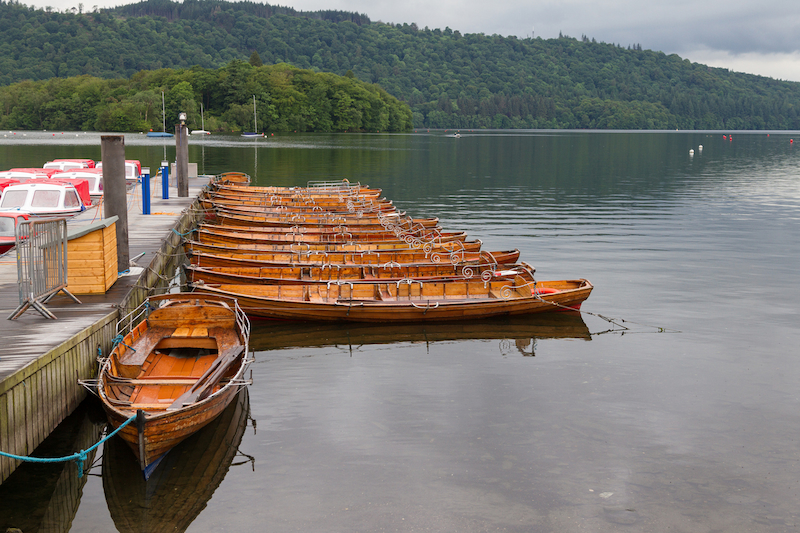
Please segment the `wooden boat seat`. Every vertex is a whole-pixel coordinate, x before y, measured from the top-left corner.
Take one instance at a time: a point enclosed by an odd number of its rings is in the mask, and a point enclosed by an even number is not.
[[[192,328],[186,327],[182,327],[180,328],[176,328],[170,336],[172,338],[180,338],[203,337],[209,337],[208,328],[204,327],[196,327]]]
[[[201,401],[213,392],[232,365],[242,353],[244,348],[234,331],[221,328],[215,328],[208,332],[216,337],[220,350],[219,355],[212,365],[196,381],[188,390],[176,399],[167,409],[171,410],[178,409],[190,404]]]
[[[118,360],[121,365],[130,366],[141,366],[156,346],[163,338],[171,335],[174,330],[173,328],[155,327],[147,329],[144,335],[140,336],[128,349],[127,347]]]

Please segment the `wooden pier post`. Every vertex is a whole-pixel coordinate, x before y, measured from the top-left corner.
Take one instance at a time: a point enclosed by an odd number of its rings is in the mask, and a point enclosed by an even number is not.
[[[181,112],[180,116],[181,122],[176,125],[176,177],[177,181],[178,197],[188,197],[188,129],[185,123],[185,114]]]
[[[123,271],[128,268],[130,256],[129,250],[126,181],[125,176],[125,160],[124,137],[120,135],[103,135],[101,139],[101,151],[104,193],[104,218],[115,216],[119,217],[116,227],[117,267]]]

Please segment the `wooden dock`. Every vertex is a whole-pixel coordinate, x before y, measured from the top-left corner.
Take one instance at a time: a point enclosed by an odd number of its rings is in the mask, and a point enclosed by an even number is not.
[[[181,236],[194,225],[200,211],[195,200],[208,179],[190,179],[189,197],[177,198],[177,188],[170,188],[170,199],[161,199],[161,186],[152,186],[159,194],[151,199],[151,215],[142,215],[141,189],[137,187],[128,193],[128,230],[130,258],[145,253],[126,274],[124,266],[118,266],[123,273],[106,294],[98,295],[77,295],[82,303],[78,304],[61,292],[45,304],[58,320],[47,319],[31,308],[15,321],[5,319],[19,306],[16,254],[13,250],[0,258],[0,343],[0,451],[20,455],[29,455],[36,447],[84,398],[86,393],[76,380],[96,377],[96,357],[109,354],[116,332],[116,324],[121,312],[139,305],[157,287],[166,287],[174,277],[183,252],[180,247]],[[103,205],[92,207],[67,223],[70,231],[103,219]],[[0,484],[16,467],[19,462],[0,457]]]

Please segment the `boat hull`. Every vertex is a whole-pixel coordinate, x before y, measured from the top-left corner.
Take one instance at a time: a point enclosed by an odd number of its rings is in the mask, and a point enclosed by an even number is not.
[[[215,419],[228,405],[242,387],[242,377],[247,365],[246,355],[249,324],[232,299],[187,294],[151,297],[149,302],[162,301],[162,305],[128,333],[101,366],[98,388],[99,395],[110,424],[117,428],[134,415],[135,420],[122,428],[118,434],[131,448],[146,479],[170,449]]]
[[[447,321],[483,318],[507,315],[519,315],[543,312],[553,312],[579,309],[582,302],[588,298],[593,288],[588,279],[538,282],[538,287],[559,290],[555,293],[534,295],[530,289],[530,296],[501,297],[502,287],[497,292],[500,297],[468,298],[461,294],[454,294],[452,298],[435,296],[418,298],[382,300],[375,298],[317,298],[308,292],[311,288],[305,285],[306,293],[292,291],[292,286],[277,286],[283,289],[284,295],[267,296],[269,287],[254,285],[205,285],[198,291],[237,298],[241,307],[249,316],[272,319],[310,321],[369,322],[414,322]]]
[[[200,266],[231,266],[235,263],[241,266],[263,267],[268,266],[321,266],[338,265],[348,266],[359,265],[372,265],[381,266],[387,263],[412,264],[431,264],[450,263],[456,265],[480,263],[509,264],[519,262],[520,250],[467,252],[458,252],[450,254],[443,252],[426,253],[419,250],[396,250],[364,252],[360,251],[348,252],[302,252],[298,251],[282,252],[266,252],[253,245],[224,245],[206,244],[195,241],[184,241],[184,251],[193,264]]]

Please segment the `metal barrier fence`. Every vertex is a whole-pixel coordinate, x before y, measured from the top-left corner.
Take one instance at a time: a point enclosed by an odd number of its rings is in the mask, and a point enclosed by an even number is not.
[[[19,300],[20,304],[7,319],[12,320],[22,315],[31,306],[46,318],[57,319],[43,304],[62,291],[80,304],[79,300],[67,290],[67,227],[65,218],[50,219],[20,221],[15,229],[18,272]]]

